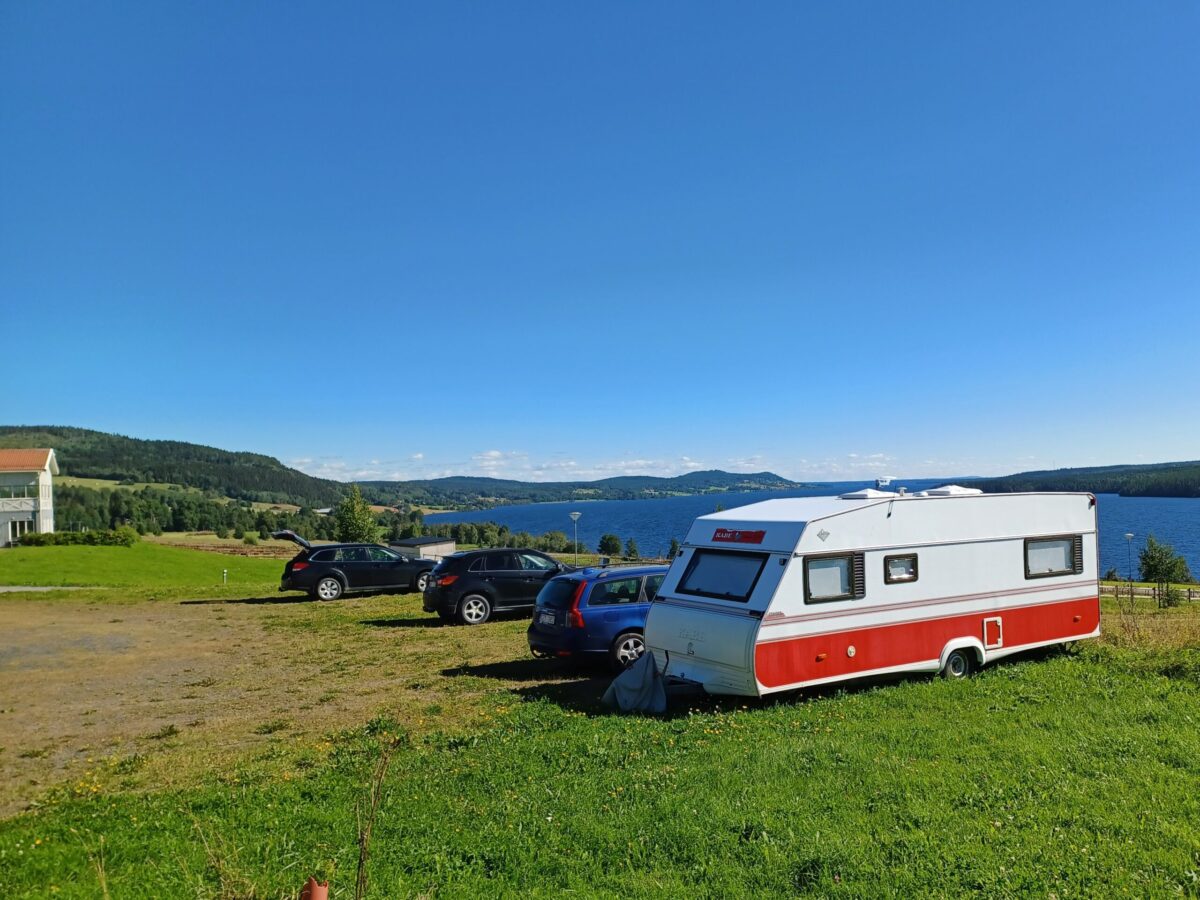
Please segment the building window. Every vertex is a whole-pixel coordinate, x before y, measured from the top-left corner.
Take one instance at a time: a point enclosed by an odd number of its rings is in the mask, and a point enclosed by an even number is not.
[[[918,581],[918,563],[916,554],[899,555],[885,556],[884,561],[884,581],[888,584]]]
[[[864,555],[860,553],[847,554],[835,554],[806,557],[804,563],[805,603],[818,603],[849,599],[859,599],[865,596],[865,574]]]
[[[1025,539],[1025,577],[1029,579],[1082,573],[1083,569],[1082,536],[1078,535],[1065,535],[1046,538]]]
[[[9,522],[9,543],[16,543],[25,535],[32,532],[36,532],[33,521],[28,520],[13,520]]]

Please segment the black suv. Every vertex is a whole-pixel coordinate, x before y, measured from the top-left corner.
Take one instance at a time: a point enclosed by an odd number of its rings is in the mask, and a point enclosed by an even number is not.
[[[318,600],[336,600],[346,592],[396,590],[423,591],[436,564],[434,560],[408,557],[376,544],[330,544],[314,546],[291,531],[280,531],[271,536],[292,540],[302,548],[300,553],[286,564],[281,580],[280,591],[306,591]]]
[[[535,550],[515,549],[487,549],[461,552],[446,557],[435,567],[424,592],[423,607],[426,612],[437,612],[444,621],[456,621],[469,625],[483,624],[497,611],[520,609],[532,609],[539,591],[550,578],[572,569]]]

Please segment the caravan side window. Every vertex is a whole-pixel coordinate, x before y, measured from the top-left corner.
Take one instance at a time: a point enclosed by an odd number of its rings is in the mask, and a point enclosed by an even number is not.
[[[865,596],[865,576],[864,555],[860,553],[834,554],[806,557],[804,563],[805,603],[818,603],[849,599],[859,599]]]
[[[918,563],[916,554],[884,556],[884,582],[888,584],[918,581]]]
[[[1065,535],[1046,538],[1025,539],[1025,577],[1029,579],[1069,574],[1080,574],[1083,570],[1082,535]]]

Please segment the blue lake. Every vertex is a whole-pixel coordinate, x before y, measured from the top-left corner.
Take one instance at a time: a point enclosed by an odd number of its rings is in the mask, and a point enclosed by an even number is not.
[[[655,499],[544,503],[498,507],[490,510],[431,514],[426,517],[427,522],[497,522],[514,530],[538,534],[556,529],[572,536],[571,510],[580,512],[578,539],[593,549],[603,533],[616,533],[624,541],[632,536],[644,556],[664,555],[672,537],[682,541],[695,517],[713,512],[718,504],[728,509],[771,498],[829,495],[868,486],[865,482],[829,483],[788,492],[764,491],[715,494]],[[1098,495],[1100,530],[1101,572],[1115,567],[1123,578],[1127,575],[1127,548],[1124,533],[1133,532],[1131,560],[1136,571],[1137,553],[1149,533],[1169,544],[1186,558],[1193,575],[1200,576],[1200,499],[1124,497],[1110,494]],[[941,484],[944,480],[913,480],[898,481],[912,492]]]

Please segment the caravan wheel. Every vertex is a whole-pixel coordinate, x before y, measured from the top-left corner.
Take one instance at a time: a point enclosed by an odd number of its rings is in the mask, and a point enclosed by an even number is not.
[[[964,648],[951,651],[940,674],[945,678],[954,680],[963,679],[970,675],[974,667],[974,654]]]

